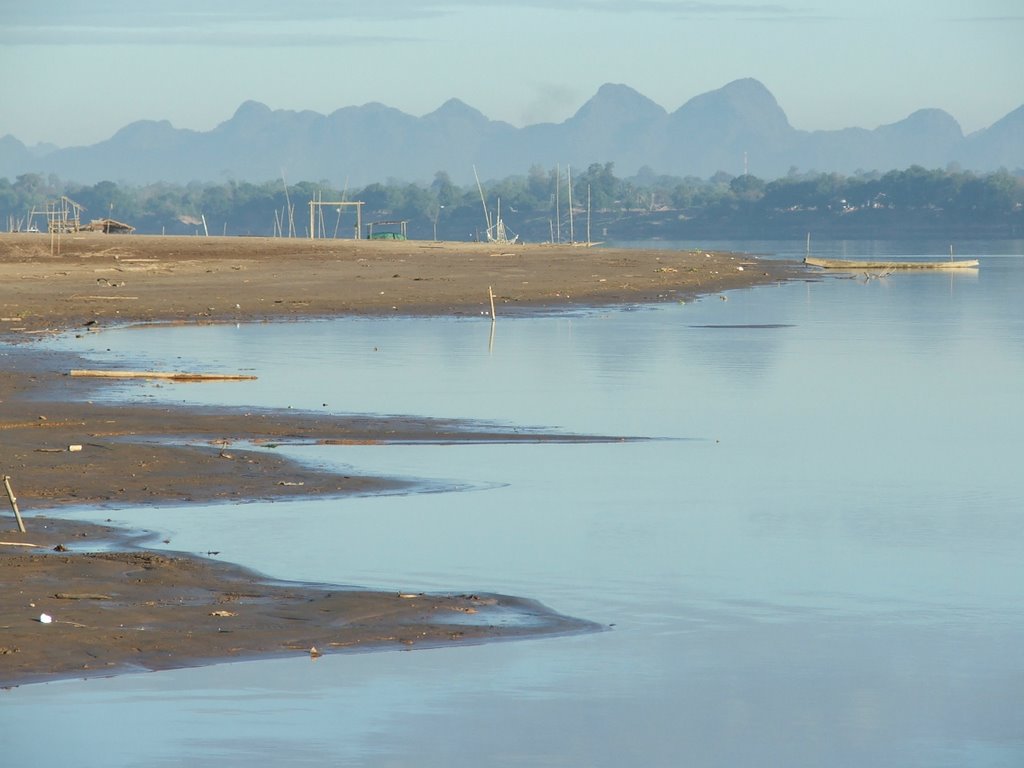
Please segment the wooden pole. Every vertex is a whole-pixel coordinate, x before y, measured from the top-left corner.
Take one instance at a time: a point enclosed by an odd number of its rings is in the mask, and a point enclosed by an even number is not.
[[[283,168],[281,172],[286,202],[287,216],[289,228],[288,238],[293,238],[295,226],[294,221],[294,207],[291,203],[287,184]]]
[[[557,243],[561,243],[561,230],[560,207],[560,203],[559,199],[560,195],[560,164],[556,164],[555,202],[556,222]]]
[[[591,185],[588,183],[587,192],[588,190],[587,201],[587,246],[591,245]]]
[[[10,477],[5,475],[3,479],[5,489],[11,505],[16,517],[19,529],[21,533],[26,533],[26,529],[24,524],[17,504],[17,500],[14,495],[10,482]]]
[[[571,171],[571,166],[567,165],[567,180],[568,210],[570,237],[569,242],[571,244],[575,243],[573,213],[572,192]]]
[[[491,312],[492,321],[496,320],[495,307],[493,290],[489,285],[489,296],[490,300]]]

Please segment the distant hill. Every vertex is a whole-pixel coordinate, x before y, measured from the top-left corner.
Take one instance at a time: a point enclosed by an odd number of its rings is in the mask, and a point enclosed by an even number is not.
[[[614,162],[616,174],[625,178],[646,166],[658,173],[706,178],[722,170],[736,176],[745,170],[764,179],[782,176],[791,170],[849,173],[919,166],[942,169],[951,163],[979,172],[1024,168],[1024,105],[983,131],[965,136],[955,118],[940,109],[921,109],[898,122],[871,130],[856,127],[830,131],[794,130],[772,93],[756,79],[742,79],[695,97],[671,113],[626,85],[606,84],[571,117],[561,123],[536,124],[520,128],[490,118],[455,98],[425,116],[416,117],[378,103],[342,108],[328,115],[307,111],[273,110],[255,101],[244,102],[231,118],[206,133],[176,128],[166,121],[141,121],[130,124],[105,141],[77,148],[27,147],[11,135],[0,139],[0,178],[32,172],[53,173],[65,180],[88,184],[103,180],[133,183],[240,180],[262,182],[287,174],[289,180],[348,182],[354,187],[388,179],[427,181],[443,169],[458,183],[470,183],[474,164],[486,179],[524,173],[533,165],[553,166]]]

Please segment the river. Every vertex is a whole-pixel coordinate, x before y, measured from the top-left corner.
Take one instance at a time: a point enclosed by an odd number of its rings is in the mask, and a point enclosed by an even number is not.
[[[1019,471],[1024,420],[1024,241],[958,244],[957,257],[980,257],[979,270],[840,277],[762,287],[680,303],[498,319],[493,331],[485,318],[356,318],[296,324],[121,330],[53,342],[97,359],[253,371],[257,382],[175,387],[133,383],[111,389],[110,398],[469,418],[516,426],[653,438],[613,444],[285,446],[272,449],[321,465],[429,480],[432,493],[305,501],[74,512],[163,532],[177,551],[209,552],[280,578],[406,590],[492,591],[522,595],[607,627],[592,634],[420,651],[326,655],[27,686],[0,694],[6,761],[11,765],[156,766],[196,765],[551,766],[1014,767],[1024,765],[1024,489]],[[941,243],[846,243],[815,244],[819,255],[909,255],[947,252]],[[805,243],[700,243],[782,256],[801,256]]]

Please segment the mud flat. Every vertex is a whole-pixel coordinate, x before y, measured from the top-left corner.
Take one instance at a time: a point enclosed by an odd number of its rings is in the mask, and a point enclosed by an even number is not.
[[[355,649],[407,649],[596,630],[593,624],[559,615],[532,601],[499,595],[388,593],[333,586],[271,582],[256,573],[208,558],[148,551],[117,528],[36,517],[29,519],[30,534],[18,536],[18,544],[36,544],[33,548],[0,544],[0,565],[6,586],[0,597],[0,686],[63,678],[111,675],[127,671],[170,669],[219,661],[290,655],[307,656],[313,661],[323,654]],[[0,533],[8,541],[10,530]]]
[[[136,323],[278,322],[356,314],[489,315],[492,290],[498,315],[592,306],[687,300],[694,296],[802,277],[802,266],[736,254],[487,244],[89,235],[54,238],[37,234],[0,234],[0,474],[9,476],[28,531],[21,533],[0,494],[0,579],[7,587],[0,596],[0,685],[285,654],[317,655],[352,648],[413,647],[535,634],[589,631],[597,627],[518,598],[487,595],[435,595],[372,592],[346,587],[282,583],[211,558],[147,551],[142,534],[46,517],[61,505],[131,505],[382,492],[400,487],[394,479],[340,475],[297,465],[248,443],[302,441],[344,442],[585,441],[625,439],[629,436],[583,436],[509,430],[485,424],[413,418],[352,417],[258,410],[119,406],[89,402],[104,380],[69,376],[70,370],[89,367],[73,355],[39,350],[31,341],[49,333],[96,333],[106,327]]]

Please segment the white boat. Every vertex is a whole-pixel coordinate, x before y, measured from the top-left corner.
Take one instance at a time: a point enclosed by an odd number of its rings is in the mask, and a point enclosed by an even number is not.
[[[491,217],[477,172],[475,166],[473,168],[485,215],[486,225],[486,237],[488,242],[503,245],[510,245],[518,242],[518,235],[511,233],[507,229],[501,216],[500,196],[498,199],[496,218],[492,221]]]

